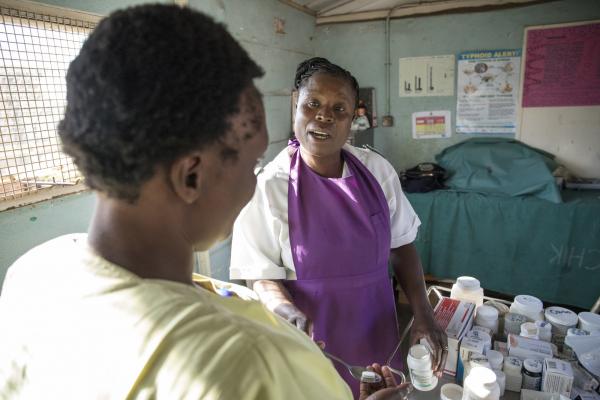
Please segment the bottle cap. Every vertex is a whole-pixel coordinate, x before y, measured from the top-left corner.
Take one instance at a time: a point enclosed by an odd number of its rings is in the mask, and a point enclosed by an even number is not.
[[[543,307],[543,303],[537,298],[533,296],[527,295],[517,295],[514,299],[513,304],[520,309],[525,310],[532,313],[536,313],[542,311]]]
[[[534,359],[525,359],[523,363],[524,368],[532,373],[541,373],[542,371],[542,364],[540,360]]]
[[[545,311],[545,316],[547,320],[551,323],[555,325],[570,326],[576,326],[578,321],[578,316],[572,311],[562,307],[554,306],[552,307],[548,307]]]
[[[456,282],[459,287],[464,290],[476,290],[480,288],[480,284],[479,280],[473,277],[467,276],[462,276],[457,278]]]
[[[600,331],[600,315],[590,312],[582,312],[578,314],[580,328],[588,331],[589,332]]]

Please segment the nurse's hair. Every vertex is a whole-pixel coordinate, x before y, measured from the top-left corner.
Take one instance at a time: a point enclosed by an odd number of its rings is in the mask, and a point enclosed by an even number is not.
[[[297,68],[296,71],[294,83],[294,87],[298,90],[304,86],[310,77],[316,73],[324,73],[345,79],[348,83],[355,94],[356,104],[358,104],[359,94],[359,86],[357,81],[353,75],[348,71],[324,58],[320,57],[315,57],[306,60],[300,63]]]
[[[85,177],[87,185],[112,197],[134,202],[138,198],[141,185],[153,176],[159,167],[169,167],[178,157],[218,142],[222,147],[221,153],[224,158],[237,156],[236,150],[225,146],[222,139],[230,127],[227,118],[239,112],[238,105],[242,91],[250,85],[253,79],[264,75],[261,69],[227,31],[225,27],[199,12],[173,5],[143,5],[116,11],[100,22],[84,43],[79,54],[70,65],[67,74],[67,103],[64,117],[58,128],[65,153],[73,157],[75,163]]]

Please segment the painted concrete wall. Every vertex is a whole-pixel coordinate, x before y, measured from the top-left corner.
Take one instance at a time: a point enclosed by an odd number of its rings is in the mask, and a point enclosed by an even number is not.
[[[495,11],[427,16],[391,20],[391,112],[395,119],[394,128],[376,128],[375,145],[398,170],[413,166],[420,162],[433,161],[436,154],[446,147],[466,139],[467,135],[454,135],[449,139],[438,139],[412,140],[411,115],[415,111],[438,110],[452,110],[453,125],[455,121],[456,97],[399,98],[398,59],[402,57],[455,54],[468,50],[504,48],[522,48],[523,33],[525,26],[595,19],[600,18],[600,0],[563,0],[553,2]],[[317,27],[315,37],[315,54],[327,57],[352,71],[361,85],[375,87],[377,91],[377,109],[379,117],[385,113],[385,24],[382,20],[374,22],[331,25]]]
[[[284,5],[276,0],[189,0],[189,6],[204,12],[225,24],[232,34],[264,69],[267,75],[256,83],[263,93],[271,142],[266,154],[266,160],[272,159],[285,145],[291,128],[290,109],[290,95],[295,68],[298,63],[313,54],[314,18]],[[0,212],[0,285],[3,281],[6,270],[19,256],[32,247],[61,234],[86,231],[93,208],[93,195],[89,193],[65,197],[14,210]],[[115,0],[98,1],[92,0],[44,0],[43,3],[104,15],[118,8],[146,2],[138,0],[119,1]],[[230,254],[228,241],[215,245],[211,253],[211,265],[215,278],[227,279]],[[285,35],[274,31],[274,17],[285,20]],[[168,0],[163,0],[162,3],[172,3]]]

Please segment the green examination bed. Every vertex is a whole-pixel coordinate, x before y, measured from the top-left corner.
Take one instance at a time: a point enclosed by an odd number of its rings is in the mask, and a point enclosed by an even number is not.
[[[511,197],[445,190],[426,193],[405,193],[422,222],[415,244],[421,256],[424,272],[439,278],[455,278],[466,274],[479,278],[484,288],[508,294],[531,294],[545,301],[589,309],[600,296],[600,190],[566,190],[561,193],[564,203],[555,203],[531,196]]]

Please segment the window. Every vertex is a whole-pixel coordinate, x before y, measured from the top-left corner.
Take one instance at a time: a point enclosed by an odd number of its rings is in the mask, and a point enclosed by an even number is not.
[[[77,54],[85,39],[100,17],[44,6],[29,6],[23,10],[23,3],[0,1],[0,209],[49,198],[61,194],[82,190],[82,177],[71,159],[62,152],[57,126],[63,115],[66,102],[65,76],[69,63]],[[11,3],[18,7],[8,7]]]

